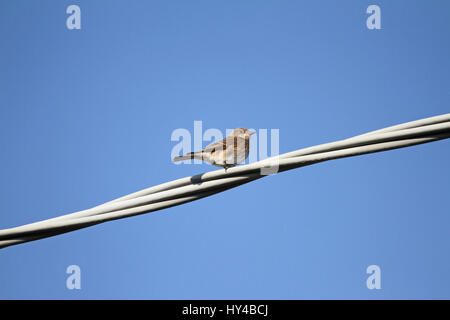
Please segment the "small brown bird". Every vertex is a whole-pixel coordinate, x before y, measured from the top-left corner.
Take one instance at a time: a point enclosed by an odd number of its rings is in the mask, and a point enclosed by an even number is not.
[[[198,159],[203,160],[215,166],[222,167],[226,169],[234,166],[245,161],[249,154],[249,140],[251,135],[257,132],[251,132],[244,128],[235,128],[231,134],[222,140],[209,145],[201,151],[188,153],[182,156],[178,156],[173,159],[174,162],[191,159]]]

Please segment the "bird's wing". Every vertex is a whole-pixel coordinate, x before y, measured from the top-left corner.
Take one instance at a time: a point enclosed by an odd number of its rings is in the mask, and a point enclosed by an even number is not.
[[[220,141],[213,143],[209,145],[204,149],[203,148],[203,152],[208,152],[212,153],[220,151],[225,151],[231,155],[238,152],[238,149],[245,149],[245,145],[246,143],[245,139],[239,137],[233,136],[229,136],[224,139]]]
[[[227,146],[232,144],[233,137],[229,137],[217,142],[215,142],[209,145],[203,149],[203,152],[210,152],[212,153],[216,151],[217,150],[225,150]],[[227,140],[229,140],[228,142],[227,144]]]

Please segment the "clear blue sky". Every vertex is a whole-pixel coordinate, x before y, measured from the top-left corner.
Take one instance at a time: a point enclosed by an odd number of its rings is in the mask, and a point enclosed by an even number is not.
[[[174,165],[170,160],[172,130],[179,128],[193,129],[193,120],[202,120],[204,128],[280,128],[280,153],[345,138],[398,123],[450,112],[450,3],[446,1],[102,1],[0,1],[0,228],[11,227],[84,209],[150,186],[213,169],[207,165]],[[450,186],[450,140],[405,149],[327,162],[269,177],[199,201],[155,213],[112,222],[63,235],[0,250],[0,299],[27,298],[97,299],[102,298],[189,299],[312,299],[450,298],[450,215],[448,201]],[[79,264],[82,274],[82,290],[66,289],[66,266]],[[81,6],[82,30],[66,29],[66,8],[73,3]],[[381,30],[367,30],[365,9],[372,3],[381,6]],[[381,266],[381,290],[366,289],[366,268],[373,264]]]

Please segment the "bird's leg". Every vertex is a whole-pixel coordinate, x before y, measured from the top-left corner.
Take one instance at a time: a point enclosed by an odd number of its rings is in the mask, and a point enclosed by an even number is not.
[[[227,165],[224,166],[225,171],[226,173],[228,166]]]

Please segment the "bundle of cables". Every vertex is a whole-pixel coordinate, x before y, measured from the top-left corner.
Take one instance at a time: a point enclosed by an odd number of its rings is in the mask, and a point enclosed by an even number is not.
[[[446,114],[389,127],[347,139],[306,148],[290,152],[249,164],[231,168],[227,170],[217,170],[168,182],[127,195],[93,208],[17,227],[0,230],[0,248],[49,237],[109,221],[160,210],[196,200],[221,192],[269,175],[329,160],[389,150],[450,138],[450,114]]]

